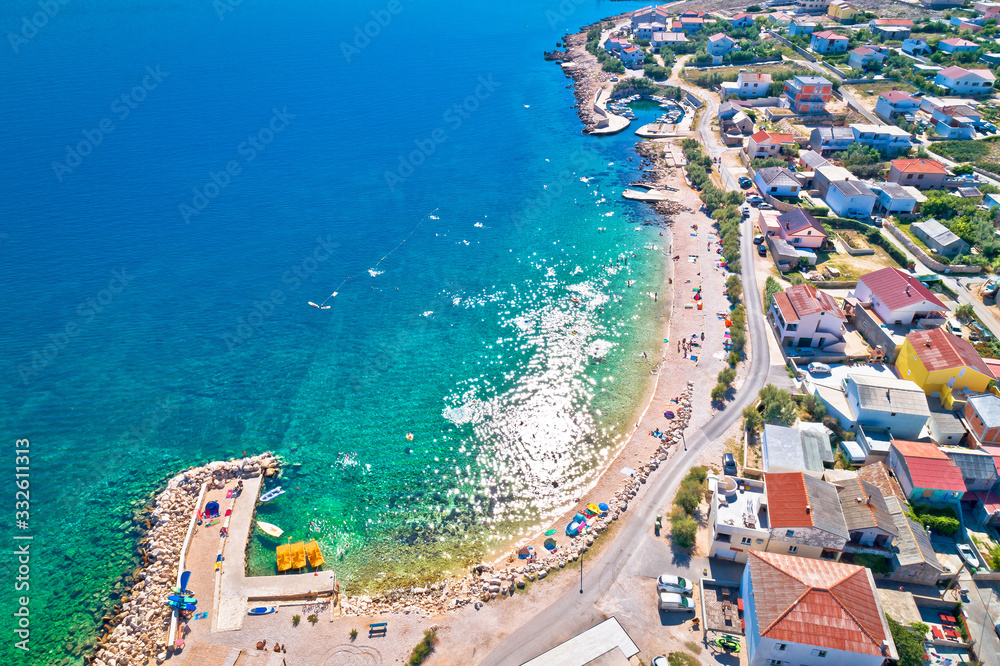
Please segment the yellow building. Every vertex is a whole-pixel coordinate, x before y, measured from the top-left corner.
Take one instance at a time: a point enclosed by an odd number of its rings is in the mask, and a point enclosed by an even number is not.
[[[829,6],[827,15],[832,19],[844,24],[850,24],[854,23],[859,12],[856,8],[844,0],[832,0]]]
[[[915,382],[927,395],[938,397],[946,387],[953,389],[963,389],[974,392],[984,392],[995,378],[987,365],[968,341],[957,337],[941,328],[909,333],[896,361],[896,367],[900,377]]]

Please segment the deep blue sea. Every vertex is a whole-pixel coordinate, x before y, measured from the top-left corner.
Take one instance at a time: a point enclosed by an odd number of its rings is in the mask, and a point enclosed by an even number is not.
[[[648,210],[620,199],[623,186],[639,178],[632,131],[604,139],[582,136],[569,83],[557,64],[542,60],[566,31],[641,5],[636,2],[514,0],[506,3],[213,0],[8,0],[0,6],[0,144],[4,156],[0,184],[0,279],[4,300],[0,328],[3,518],[0,603],[9,629],[0,641],[0,663],[57,663],[89,644],[136,562],[134,516],[169,478],[189,465],[271,449],[286,461],[281,483],[288,492],[259,513],[295,538],[316,537],[342,580],[359,590],[418,580],[492,556],[573,504],[620,444],[647,381],[660,323],[650,292],[662,292],[662,237]],[[30,515],[25,526],[15,524],[15,443],[30,439]],[[29,591],[17,592],[13,534],[30,537]],[[13,648],[19,595],[30,597],[30,654]],[[254,541],[249,555],[254,573],[273,572],[273,543]],[[337,290],[328,310],[310,308]]]

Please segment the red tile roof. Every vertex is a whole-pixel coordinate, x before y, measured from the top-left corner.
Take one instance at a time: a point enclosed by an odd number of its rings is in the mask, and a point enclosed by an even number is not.
[[[806,511],[809,500],[802,472],[792,472],[790,473],[769,473],[765,475],[765,485],[768,502],[768,515],[771,526],[776,528],[787,527],[804,527],[813,525],[812,513]]]
[[[913,27],[914,24],[912,20],[904,19],[876,19],[873,23],[877,26],[900,26]]]
[[[900,308],[917,304],[925,300],[945,312],[949,309],[938,299],[918,280],[913,276],[893,267],[887,267],[860,277],[859,282],[865,285],[872,293],[876,297],[890,309],[894,311]]]
[[[951,46],[969,46],[978,47],[978,45],[974,42],[960,38],[950,38],[952,39],[941,40],[940,43],[947,44]]]
[[[848,37],[839,34],[832,31],[822,31],[814,33],[814,36],[823,39],[838,41],[840,40],[849,41]]]
[[[938,161],[931,159],[919,158],[921,159],[897,159],[891,161],[891,166],[897,168],[900,172],[907,173],[940,174],[948,174],[946,167]]]
[[[894,644],[886,628],[872,578],[864,567],[834,562],[750,550],[748,563],[761,636],[775,640],[868,655],[895,657]],[[890,648],[883,654],[882,643],[887,642]]]
[[[837,304],[833,297],[808,284],[794,286],[774,296],[775,301],[787,323],[793,323],[808,315],[824,312],[838,318],[846,321],[846,317]]]
[[[853,49],[850,53],[858,55],[863,56],[876,53],[875,51],[869,48],[865,47],[860,47]]]
[[[787,133],[775,133],[764,130],[760,130],[750,137],[758,145],[767,143],[788,144],[793,144],[795,143],[793,134]]]
[[[745,82],[772,83],[772,75],[769,73],[764,73],[743,71],[739,73],[738,80]]]
[[[914,348],[924,367],[929,371],[957,368],[964,366],[975,370],[989,377],[994,376],[990,369],[969,342],[950,333],[940,328],[935,328],[927,330],[912,332],[905,337]]]
[[[882,94],[880,96],[890,102],[911,101],[917,100],[918,99],[911,94],[906,92],[893,90]]]
[[[984,69],[969,70],[956,66],[951,66],[939,71],[938,74],[942,75],[948,78],[954,79],[958,79],[970,74],[975,74],[984,80],[990,81],[994,81],[996,78],[990,70]]]
[[[735,22],[735,21],[739,21],[746,18],[753,19],[753,15],[746,13],[742,13],[734,16],[732,20]]]
[[[914,487],[947,491],[954,491],[965,492],[966,488],[961,471],[946,454],[931,442],[918,442],[893,439],[892,445],[904,459],[905,464],[913,483]]]

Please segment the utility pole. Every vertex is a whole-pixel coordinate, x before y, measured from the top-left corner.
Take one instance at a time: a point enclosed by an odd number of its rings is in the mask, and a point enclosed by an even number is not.
[[[583,594],[583,551],[581,548],[580,555],[580,594]]]

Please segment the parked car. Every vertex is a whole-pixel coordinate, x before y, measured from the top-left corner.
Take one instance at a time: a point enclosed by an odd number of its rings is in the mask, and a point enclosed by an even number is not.
[[[750,216],[750,208],[751,208],[749,204],[744,203],[740,206],[740,210],[742,217],[746,218]]]
[[[741,176],[738,180],[739,186],[743,189],[748,189],[752,186],[752,182],[749,178],[745,176]]]
[[[733,454],[728,452],[723,454],[722,460],[723,470],[723,474],[734,476],[738,474],[738,468]]]
[[[757,246],[757,251],[759,256],[764,257],[768,256],[767,255],[767,248],[765,244],[762,244]]]
[[[758,209],[763,210],[773,210],[774,206],[768,203],[761,203],[758,205]]]
[[[696,609],[692,599],[677,593],[665,592],[658,592],[658,606],[660,610],[694,612]]]
[[[870,215],[862,212],[850,211],[845,214],[846,219],[847,218],[862,221],[870,219]]]
[[[756,245],[760,245],[764,243],[765,239],[764,235],[760,234],[756,234],[753,239],[753,243]]]
[[[970,569],[976,569],[980,567],[979,559],[970,545],[962,543],[957,545],[958,553],[962,559]]]
[[[754,206],[763,202],[763,198],[757,195],[751,195],[746,198],[746,202],[752,206]]]
[[[670,666],[666,656],[657,656],[652,659],[651,666]]]
[[[946,325],[946,327],[949,332],[958,337],[962,337],[963,331],[961,326],[957,320],[953,319],[948,319]]]
[[[619,80],[619,78],[617,77],[611,77],[610,81],[613,82],[618,82]]]
[[[807,367],[808,371],[812,374],[831,374],[831,368],[827,365],[823,363],[817,362],[810,362]]]
[[[668,592],[689,595],[693,594],[693,582],[685,578],[669,574],[663,574],[657,578],[657,590],[660,592]]]

